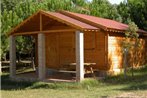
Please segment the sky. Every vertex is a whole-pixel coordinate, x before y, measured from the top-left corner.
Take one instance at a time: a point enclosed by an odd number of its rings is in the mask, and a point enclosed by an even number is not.
[[[123,1],[125,0],[107,0],[111,3],[114,4],[118,4]],[[93,0],[89,0],[87,1],[91,1]]]
[[[125,0],[107,0],[111,3],[114,4],[118,4],[123,1]]]

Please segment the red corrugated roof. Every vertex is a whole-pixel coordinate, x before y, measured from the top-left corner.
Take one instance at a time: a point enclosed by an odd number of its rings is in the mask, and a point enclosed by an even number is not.
[[[63,14],[64,14],[73,18],[76,17],[74,18],[81,20],[79,19],[83,19],[98,25],[98,26],[103,27],[106,29],[111,29],[118,30],[122,31],[127,30],[128,26],[129,25],[118,22],[114,20],[106,19],[98,17],[88,15],[76,13],[71,12],[67,11],[58,11]],[[147,31],[141,30],[139,28],[139,32],[145,32]]]
[[[121,30],[127,30],[125,29],[129,26],[127,25],[113,20],[101,18],[88,15],[76,13],[65,11],[68,13],[81,18],[88,20],[94,23],[98,24],[107,28],[109,28]]]

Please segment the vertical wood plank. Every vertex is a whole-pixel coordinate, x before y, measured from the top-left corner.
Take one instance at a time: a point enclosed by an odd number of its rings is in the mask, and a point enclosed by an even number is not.
[[[108,36],[109,36],[107,31],[106,33],[105,31],[105,66],[109,67],[108,66]]]

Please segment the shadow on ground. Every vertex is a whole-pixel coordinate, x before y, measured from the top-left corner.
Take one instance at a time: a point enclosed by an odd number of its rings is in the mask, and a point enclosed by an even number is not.
[[[65,82],[58,83],[54,82],[50,83],[41,82],[37,81],[36,82],[22,81],[16,81],[10,80],[9,76],[7,73],[6,75],[2,75],[1,78],[1,85],[2,83],[1,88],[1,90],[18,90],[33,89],[41,89],[39,88],[48,89],[78,89],[82,88],[81,85],[80,85],[77,83],[63,83]]]
[[[2,75],[1,78],[1,90],[17,90],[24,89],[33,85],[35,82],[21,82],[17,81],[19,82],[10,80],[8,73],[7,75]]]
[[[115,89],[118,90],[126,90],[124,91],[133,90],[147,90],[147,66],[146,66],[143,68],[134,70],[134,75],[132,78],[131,72],[128,72],[127,78],[124,78],[124,75],[122,74],[118,76],[107,77],[103,80],[102,81],[107,84],[112,85],[124,85],[124,87],[119,89]]]

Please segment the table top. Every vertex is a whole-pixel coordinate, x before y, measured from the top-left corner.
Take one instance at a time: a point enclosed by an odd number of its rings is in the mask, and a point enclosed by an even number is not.
[[[84,66],[96,65],[96,63],[84,63]],[[71,63],[68,65],[74,65],[75,67],[76,63]]]

